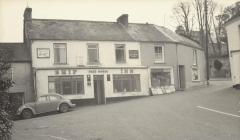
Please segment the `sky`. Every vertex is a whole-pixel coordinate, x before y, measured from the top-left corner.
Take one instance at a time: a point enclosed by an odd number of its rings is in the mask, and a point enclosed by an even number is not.
[[[177,24],[172,12],[173,7],[180,1],[191,1],[189,0],[0,0],[0,42],[23,42],[23,16],[24,10],[27,6],[32,8],[32,17],[40,19],[64,19],[83,20],[104,21],[108,21],[115,22],[118,17],[122,14],[129,14],[129,22],[134,23],[149,23],[167,27],[172,30],[175,29]],[[233,5],[237,0],[215,0],[219,3],[224,6]]]

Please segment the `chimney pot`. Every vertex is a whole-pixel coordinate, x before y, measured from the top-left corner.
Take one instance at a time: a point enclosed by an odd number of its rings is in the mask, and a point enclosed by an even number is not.
[[[121,16],[117,18],[117,23],[121,24],[126,27],[128,27],[128,14],[122,14]]]

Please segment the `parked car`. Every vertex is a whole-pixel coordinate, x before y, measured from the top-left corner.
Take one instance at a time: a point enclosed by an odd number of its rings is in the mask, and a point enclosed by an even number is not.
[[[35,102],[27,103],[19,107],[18,112],[17,110],[17,115],[21,116],[23,119],[27,119],[31,118],[35,115],[43,113],[51,112],[54,111],[58,111],[62,113],[66,112],[70,109],[68,108],[72,108],[76,106],[75,104],[72,104],[70,100],[65,98],[61,95],[57,94],[46,94],[46,95],[39,96]]]

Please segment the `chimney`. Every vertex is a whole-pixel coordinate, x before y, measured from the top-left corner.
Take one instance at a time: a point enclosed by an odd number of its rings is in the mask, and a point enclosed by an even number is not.
[[[32,8],[27,7],[26,9],[25,7],[24,16],[24,20],[31,20],[32,18]]]
[[[121,24],[126,27],[128,27],[128,14],[122,14],[119,18],[118,16],[117,23]]]

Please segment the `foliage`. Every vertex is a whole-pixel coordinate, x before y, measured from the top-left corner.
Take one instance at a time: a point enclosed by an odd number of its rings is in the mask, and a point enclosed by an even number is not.
[[[7,76],[6,76],[8,72],[11,67],[11,64],[12,52],[8,52],[10,51],[8,50],[1,49],[0,52],[0,139],[6,140],[10,139],[11,135],[11,130],[13,126],[13,122],[10,119],[10,117],[8,113],[9,112],[10,104],[8,99],[8,95],[6,92],[13,84],[14,82]]]
[[[215,60],[214,63],[214,68],[218,70],[218,71],[221,70],[221,69],[223,65],[219,60]]]

